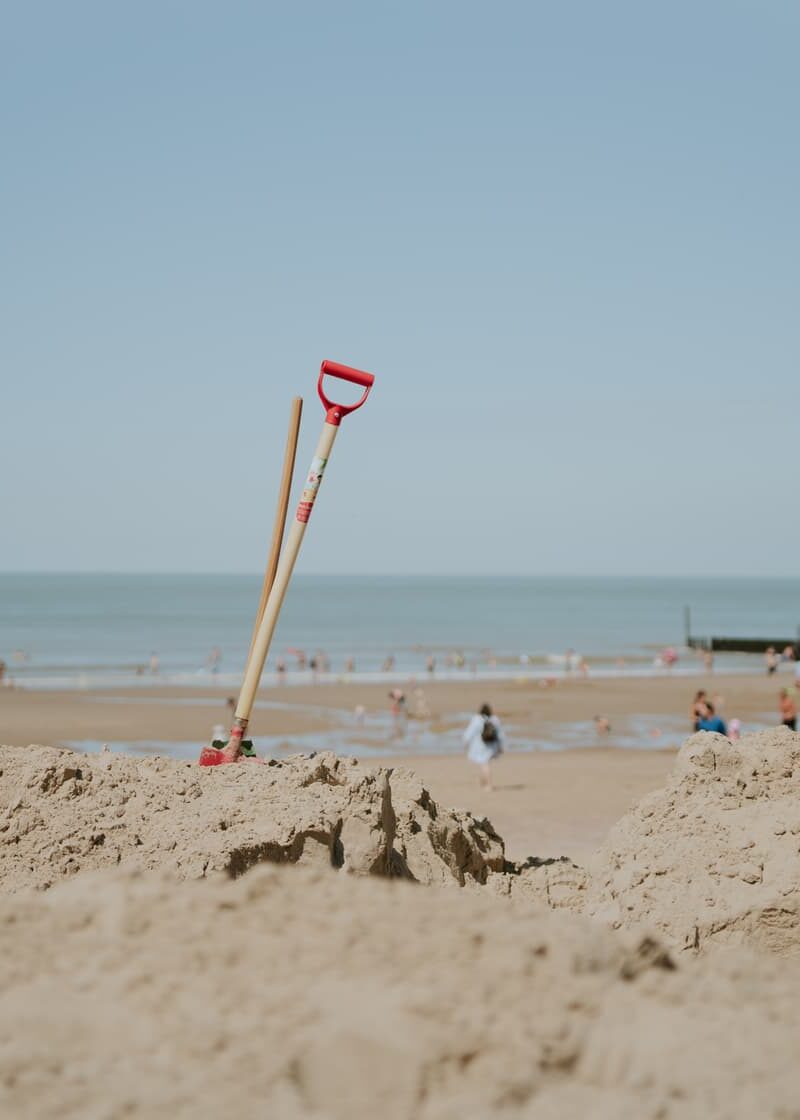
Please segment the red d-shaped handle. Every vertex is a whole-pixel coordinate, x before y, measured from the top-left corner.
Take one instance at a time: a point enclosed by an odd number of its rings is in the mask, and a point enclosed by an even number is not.
[[[366,401],[374,382],[374,375],[336,362],[325,360],[321,364],[318,382],[318,390],[320,398],[326,410],[326,422],[336,426],[340,424],[342,418],[360,408]],[[350,382],[364,387],[364,392],[360,400],[351,405],[341,405],[329,400],[324,391],[323,380],[326,375]]]

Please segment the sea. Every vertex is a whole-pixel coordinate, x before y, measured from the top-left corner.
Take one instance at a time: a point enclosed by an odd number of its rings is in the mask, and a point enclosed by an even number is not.
[[[675,648],[679,659],[672,672],[695,673],[701,668],[697,655],[685,648],[687,607],[694,636],[728,635],[795,639],[800,621],[800,579],[351,576],[297,575],[290,588],[267,666],[265,684],[274,681],[277,658],[287,662],[287,683],[308,681],[310,659],[327,668],[322,678],[353,677],[378,680],[427,675],[428,659],[434,659],[437,679],[469,673],[483,677],[541,676],[562,671],[584,659],[593,674],[663,673],[660,654],[667,645]],[[19,687],[73,689],[216,683],[234,689],[241,675],[259,596],[260,575],[0,573],[0,657],[7,663],[6,677]],[[758,657],[717,655],[715,671],[740,672],[758,666]],[[298,650],[306,654],[306,669],[299,669]]]

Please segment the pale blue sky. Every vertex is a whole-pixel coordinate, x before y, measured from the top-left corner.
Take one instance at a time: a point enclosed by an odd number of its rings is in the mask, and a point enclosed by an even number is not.
[[[257,571],[265,553],[291,395],[308,399],[298,469],[305,470],[323,417],[313,387],[323,357],[371,369],[378,379],[369,406],[344,424],[306,541],[301,567],[316,572],[795,574],[800,544],[797,456],[800,275],[799,4],[724,2],[396,3],[86,2],[3,4],[0,42],[2,467],[0,568]]]

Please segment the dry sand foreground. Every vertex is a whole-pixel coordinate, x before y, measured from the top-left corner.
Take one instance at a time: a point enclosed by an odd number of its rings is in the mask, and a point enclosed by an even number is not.
[[[599,1120],[800,1118],[800,736],[782,730],[749,737],[736,746],[707,733],[688,740],[665,783],[624,817],[586,868],[541,850],[533,860],[512,862],[489,822],[439,805],[411,771],[373,769],[329,755],[203,770],[188,763],[81,755],[49,748],[2,748],[0,784],[0,1110],[13,1117],[268,1117],[319,1120],[477,1120],[497,1116],[543,1120],[590,1116]]]

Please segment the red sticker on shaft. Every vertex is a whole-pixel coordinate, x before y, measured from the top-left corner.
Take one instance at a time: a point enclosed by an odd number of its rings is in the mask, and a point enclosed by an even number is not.
[[[327,462],[326,458],[314,457],[301,497],[296,516],[297,522],[308,523]]]

